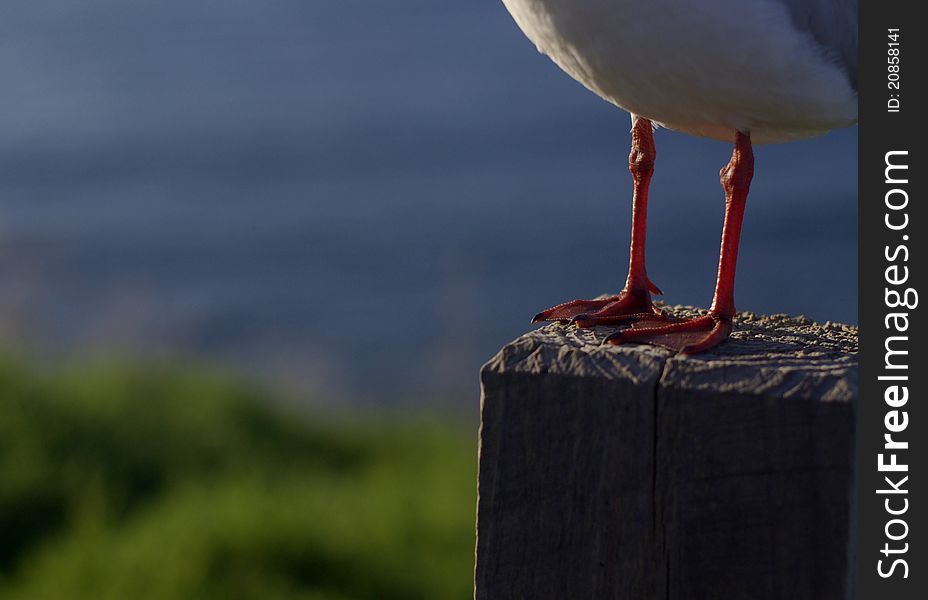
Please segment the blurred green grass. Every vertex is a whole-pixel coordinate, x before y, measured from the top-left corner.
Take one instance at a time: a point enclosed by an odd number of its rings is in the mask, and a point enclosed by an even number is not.
[[[263,393],[223,376],[156,368],[115,368],[55,375],[37,374],[7,362],[0,363],[0,598],[179,599],[460,599],[472,597],[476,457],[473,431],[445,422],[388,417],[361,421],[284,411]]]

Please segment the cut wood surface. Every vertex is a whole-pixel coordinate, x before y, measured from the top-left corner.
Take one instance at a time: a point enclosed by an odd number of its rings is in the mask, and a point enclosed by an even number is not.
[[[857,329],[843,324],[815,323],[805,318],[739,313],[731,340],[704,355],[679,356],[667,349],[645,345],[601,346],[602,340],[615,329],[602,327],[586,330],[556,323],[526,334],[504,347],[482,370],[476,597],[481,600],[536,599],[727,599],[840,600],[848,594],[850,560],[857,369]],[[698,314],[696,309],[678,306],[669,310],[680,317]]]

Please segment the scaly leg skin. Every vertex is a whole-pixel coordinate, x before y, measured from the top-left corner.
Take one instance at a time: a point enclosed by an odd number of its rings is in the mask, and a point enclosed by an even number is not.
[[[616,324],[638,317],[654,320],[665,320],[664,313],[653,305],[650,293],[663,294],[648,278],[645,265],[646,230],[648,190],[653,171],[656,153],[653,137],[653,128],[649,120],[635,116],[633,120],[631,151],[629,157],[629,169],[633,178],[632,227],[629,271],[624,290],[617,295],[595,300],[574,300],[548,309],[537,314],[533,319],[533,323],[545,321],[572,321],[580,327],[590,327],[602,324]]]
[[[673,322],[662,326],[654,327],[642,322],[635,323],[628,329],[610,335],[605,341],[612,344],[634,341],[648,342],[675,349],[685,354],[694,354],[708,350],[727,339],[732,329],[732,319],[735,312],[734,301],[734,283],[738,250],[745,205],[753,173],[754,161],[749,135],[737,131],[735,145],[731,160],[720,172],[720,180],[726,196],[725,214],[716,287],[712,304],[706,316]]]

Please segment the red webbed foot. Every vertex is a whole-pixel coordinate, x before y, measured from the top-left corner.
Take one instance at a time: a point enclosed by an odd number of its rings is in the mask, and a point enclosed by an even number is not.
[[[732,330],[732,317],[711,312],[707,315],[685,320],[679,320],[656,326],[653,321],[645,318],[635,320],[630,327],[608,336],[603,343],[618,344],[629,342],[640,342],[649,343],[673,349],[685,354],[697,354],[713,348],[728,338]]]
[[[597,325],[612,325],[640,317],[646,317],[652,319],[666,319],[664,312],[653,305],[649,290],[657,294],[662,292],[652,283],[648,282],[648,289],[624,290],[616,295],[594,300],[574,300],[548,309],[537,314],[531,322],[535,323],[549,321],[573,322],[579,327],[591,327]]]

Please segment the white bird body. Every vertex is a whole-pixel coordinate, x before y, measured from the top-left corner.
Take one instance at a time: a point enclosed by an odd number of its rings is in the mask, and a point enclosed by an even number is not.
[[[736,131],[750,134],[753,143],[779,142],[813,136],[857,122],[856,64],[841,63],[841,52],[849,48],[836,46],[852,36],[853,52],[856,56],[856,0],[502,0],[519,26],[536,47],[580,83],[612,104],[672,130],[733,142]],[[854,8],[852,23],[844,23],[847,5]],[[833,38],[838,40],[832,48],[827,45]]]

